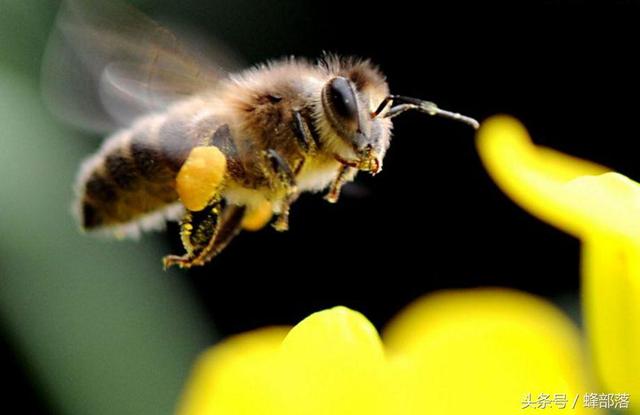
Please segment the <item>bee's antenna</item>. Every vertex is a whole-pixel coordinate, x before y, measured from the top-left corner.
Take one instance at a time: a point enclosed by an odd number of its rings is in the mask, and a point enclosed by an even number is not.
[[[372,118],[377,118],[391,101],[394,105],[383,115],[383,118],[392,118],[408,110],[416,110],[434,116],[439,116],[459,121],[467,124],[476,129],[480,128],[477,120],[461,114],[440,109],[435,103],[414,98],[395,95],[389,95],[383,100],[374,113],[372,113]]]

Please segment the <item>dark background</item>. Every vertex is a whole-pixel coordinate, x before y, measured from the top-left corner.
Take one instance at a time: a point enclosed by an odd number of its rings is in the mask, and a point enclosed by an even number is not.
[[[305,195],[292,209],[290,232],[280,234],[270,229],[253,234],[243,233],[211,265],[187,274],[221,331],[229,333],[275,323],[292,323],[319,309],[341,304],[363,311],[378,327],[418,295],[442,288],[494,285],[514,287],[553,298],[576,295],[578,284],[578,242],[528,215],[506,198],[484,172],[475,150],[472,131],[465,125],[409,113],[396,119],[394,138],[383,172],[374,178],[362,173],[356,181],[366,195],[355,197],[344,196],[336,206],[325,203],[318,195]],[[216,21],[217,36],[255,62],[287,54],[316,57],[324,50],[367,57],[382,66],[393,92],[433,100],[442,106],[482,119],[497,113],[508,113],[522,120],[538,143],[605,164],[632,177],[640,176],[635,150],[636,122],[638,13],[635,6],[588,7],[578,4],[482,2],[420,3],[352,4],[348,2],[304,4],[295,1],[281,6],[260,3],[248,14],[234,14],[234,8],[213,10],[193,2],[181,12],[196,15],[198,24]],[[240,21],[258,36],[270,40],[260,44],[236,31]],[[180,250],[175,230],[171,234],[174,250]]]
[[[257,233],[243,233],[207,267],[182,273],[221,336],[271,324],[294,324],[312,312],[339,304],[360,310],[379,328],[399,310],[421,295],[440,289],[485,286],[507,286],[548,297],[575,315],[579,283],[579,242],[528,215],[499,191],[482,168],[474,146],[473,131],[465,125],[417,114],[407,114],[394,121],[394,138],[381,174],[373,178],[362,173],[336,206],[328,204],[318,195],[305,195],[293,206],[288,233],[278,233],[269,227]],[[187,21],[221,40],[251,64],[290,54],[313,58],[325,51],[372,58],[383,70],[394,93],[432,100],[442,107],[482,119],[497,113],[509,113],[524,122],[536,142],[603,164],[634,178],[640,177],[637,151],[638,31],[640,14],[634,2],[609,2],[607,6],[586,5],[581,2],[394,2],[375,3],[278,1],[274,2],[245,0],[216,4],[202,0],[177,2],[147,1],[139,6],[150,15]],[[30,414],[49,411],[20,360],[20,351],[4,340],[1,344],[3,376],[12,383],[7,398]],[[169,251],[182,252],[176,225],[165,236]]]

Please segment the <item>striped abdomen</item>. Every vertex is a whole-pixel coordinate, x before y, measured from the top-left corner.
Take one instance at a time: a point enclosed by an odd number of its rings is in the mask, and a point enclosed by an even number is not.
[[[79,215],[82,227],[89,230],[97,228],[122,225],[157,216],[156,221],[163,222],[168,210],[178,199],[175,187],[175,177],[194,146],[216,144],[234,149],[234,145],[227,126],[218,121],[214,116],[186,107],[166,114],[149,116],[136,123],[132,128],[119,132],[107,139],[101,149],[84,163],[78,178]],[[222,134],[226,137],[223,143],[214,143],[215,139]],[[229,153],[229,148],[220,148],[225,153]],[[158,224],[148,223],[149,228]]]

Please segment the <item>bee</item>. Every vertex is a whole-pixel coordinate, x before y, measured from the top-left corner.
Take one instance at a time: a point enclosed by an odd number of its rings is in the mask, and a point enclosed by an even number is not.
[[[302,192],[325,192],[326,201],[337,203],[343,185],[353,180],[358,172],[379,173],[391,140],[392,118],[408,110],[455,119],[477,128],[475,119],[444,110],[427,101],[390,94],[388,83],[380,70],[370,60],[326,55],[316,62],[290,57],[228,74],[188,52],[172,33],[135,10],[115,2],[96,2],[89,8],[86,2],[68,0],[58,18],[57,31],[47,52],[48,65],[43,72],[49,105],[64,118],[88,119],[95,116],[95,110],[69,104],[70,91],[77,82],[67,69],[56,68],[61,60],[89,68],[90,79],[81,89],[97,84],[98,104],[116,125],[99,150],[84,162],[77,177],[75,211],[82,229],[123,237],[139,235],[140,231],[161,227],[168,220],[180,220],[180,232],[185,254],[164,256],[164,268],[176,265],[183,268],[204,265],[220,253],[241,230],[258,230],[273,220],[275,230],[287,231],[290,208]],[[84,118],[73,113],[85,111]]]

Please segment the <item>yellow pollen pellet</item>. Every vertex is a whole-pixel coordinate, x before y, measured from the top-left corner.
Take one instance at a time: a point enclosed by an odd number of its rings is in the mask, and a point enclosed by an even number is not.
[[[256,231],[264,227],[270,220],[273,214],[272,209],[272,204],[265,200],[258,205],[249,209],[246,213],[242,221],[242,229],[250,231]]]
[[[176,182],[176,189],[181,201],[188,210],[195,211],[199,211],[205,208],[210,200],[215,196],[218,189],[223,180],[226,170],[226,159],[222,152],[216,147],[212,146],[205,147],[195,147],[192,151],[177,175]]]

